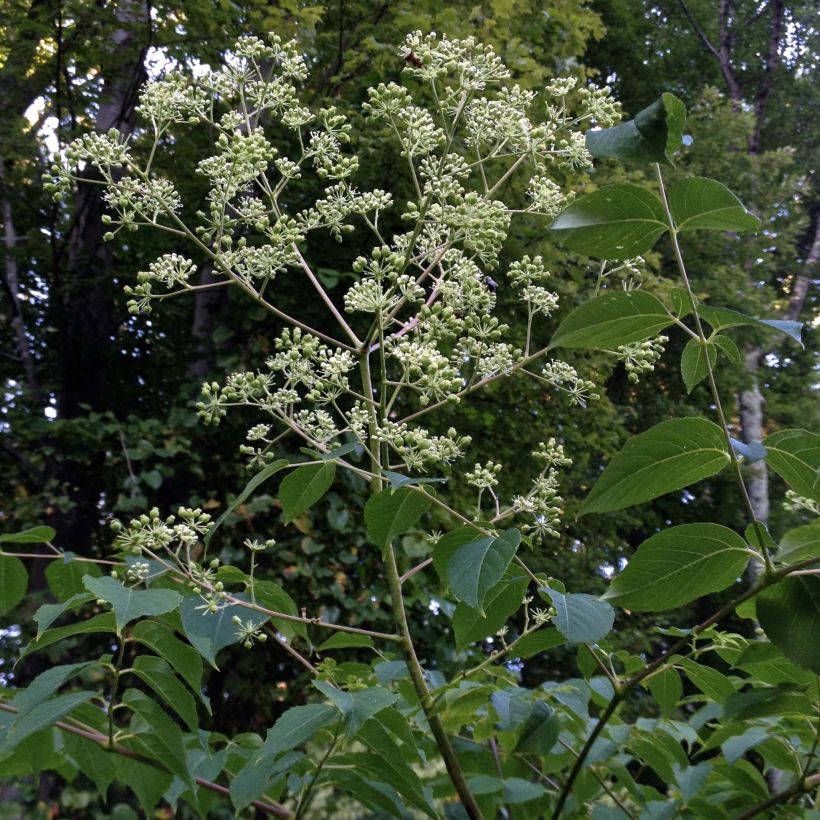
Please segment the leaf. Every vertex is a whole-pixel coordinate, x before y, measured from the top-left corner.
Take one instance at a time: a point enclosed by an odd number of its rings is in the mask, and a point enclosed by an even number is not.
[[[372,638],[367,635],[362,635],[354,633],[337,632],[316,648],[320,651],[348,648],[374,648],[374,644]]]
[[[94,783],[103,800],[107,800],[107,791],[115,775],[114,766],[111,753],[97,743],[65,731],[62,735],[62,742],[68,754],[83,774]]]
[[[440,477],[412,477],[396,472],[388,470],[382,470],[382,475],[388,479],[392,488],[398,488],[404,486],[415,486],[425,484],[446,483],[448,479]]]
[[[331,485],[335,475],[336,466],[334,461],[325,461],[318,464],[312,464],[296,467],[282,482],[279,489],[279,495],[282,505],[285,523],[289,523],[308,509],[324,495]]]
[[[614,610],[607,602],[588,594],[563,594],[548,587],[542,589],[550,598],[556,610],[556,615],[553,622],[568,643],[597,643],[611,631],[614,620]]]
[[[673,667],[667,667],[657,674],[653,675],[648,682],[649,691],[658,704],[663,717],[668,717],[677,705],[683,694],[683,685],[679,674]]]
[[[791,562],[814,557],[820,557],[820,521],[816,521],[810,524],[793,529],[784,534],[780,541],[780,548],[775,557],[780,562]]]
[[[549,348],[614,349],[621,345],[642,341],[655,336],[662,330],[672,324],[672,318],[663,304],[658,298],[643,290],[612,291],[585,302],[570,313],[558,327],[550,342]]]
[[[46,670],[35,677],[27,687],[18,691],[14,696],[13,704],[18,714],[18,720],[54,694],[62,686],[67,682],[87,670],[98,665],[98,661],[88,661],[73,664],[59,665]]]
[[[439,567],[443,567],[447,582],[458,599],[484,614],[483,605],[484,599],[490,588],[499,582],[515,554],[520,541],[520,533],[514,529],[507,529],[497,537],[483,536],[464,542],[459,529],[443,537],[436,546],[434,558]]]
[[[785,683],[789,683],[804,687],[811,686],[815,679],[811,672],[801,669],[783,655],[781,651],[773,644],[766,641],[752,641],[742,652],[732,665],[737,668],[747,672],[757,680],[772,686]]]
[[[51,726],[57,721],[69,714],[76,706],[89,700],[95,696],[95,692],[74,692],[58,696],[35,706],[23,715],[17,717],[3,737],[0,743],[0,753],[4,753],[13,749],[23,740],[41,729]]]
[[[136,658],[132,664],[131,671],[145,683],[172,709],[183,719],[192,732],[197,732],[199,724],[195,702],[190,694],[173,672],[169,664],[159,657],[143,655]]]
[[[303,756],[299,753],[290,752],[280,757],[272,764],[270,759],[252,760],[231,780],[230,787],[231,799],[235,809],[239,812],[271,788],[271,782],[284,773],[288,772]]]
[[[348,692],[337,688],[324,681],[316,680],[313,685],[328,698],[341,713],[345,722],[345,732],[348,738],[353,738],[369,718],[396,702],[397,695],[381,687],[370,687],[365,689]]]
[[[264,614],[237,604],[222,606],[213,614],[204,609],[202,599],[198,596],[190,596],[183,599],[180,609],[180,614],[185,635],[198,652],[215,668],[219,668],[216,663],[216,656],[221,649],[239,641],[238,627],[232,620],[234,616],[240,617],[244,623],[250,620],[256,627],[263,624],[270,618]],[[233,596],[239,600],[248,601],[248,596],[243,594]]]
[[[546,755],[551,751],[558,739],[560,725],[556,712],[546,703],[540,700],[535,702],[532,710],[524,725],[515,748],[516,752],[525,754]]]
[[[0,543],[45,543],[53,540],[57,532],[53,528],[41,525],[29,528],[20,532],[0,534]]]
[[[100,577],[101,573],[97,565],[93,563],[77,561],[73,553],[67,551],[60,559],[56,559],[50,562],[45,572],[46,579],[50,589],[57,599],[62,601],[86,590],[83,581],[84,576]]]
[[[790,429],[776,432],[766,437],[763,443],[767,450],[766,462],[798,495],[820,503],[820,435],[799,429]]]
[[[220,516],[206,535],[204,539],[204,544],[207,547],[216,531],[220,528],[225,521],[239,506],[243,504],[254,491],[269,478],[289,465],[289,462],[285,459],[280,459],[270,464],[258,473],[249,481],[241,492]]]
[[[714,368],[717,358],[717,352],[711,341],[701,345],[700,339],[691,338],[685,346],[681,359],[681,371],[687,392],[690,393],[695,386],[708,376],[707,360],[710,368]]]
[[[31,653],[74,636],[99,632],[108,632],[115,633],[117,629],[113,613],[108,612],[61,627],[49,629],[29,643],[21,652],[20,659]]]
[[[284,712],[271,729],[268,730],[267,737],[261,752],[261,757],[273,757],[302,745],[308,741],[322,728],[338,718],[338,711],[334,706],[323,704],[310,704],[293,707]]]
[[[710,699],[721,705],[725,703],[728,698],[734,694],[736,690],[730,679],[712,667],[698,663],[688,658],[683,658],[679,662],[691,682]]]
[[[732,364],[738,367],[742,365],[742,358],[739,350],[736,344],[730,337],[721,334],[717,334],[710,340],[712,344],[719,348],[729,360]]]
[[[0,616],[5,614],[16,607],[25,596],[28,585],[28,574],[23,563],[19,558],[7,556],[0,556]]]
[[[723,431],[713,422],[700,418],[686,418],[666,421],[628,440],[622,450],[614,456],[583,503],[579,516],[593,512],[610,512],[655,498],[668,492],[680,489],[719,472],[729,463],[730,459]]]
[[[370,498],[365,506],[364,517],[369,539],[384,552],[395,537],[413,528],[431,505],[430,498],[425,493],[407,488],[400,488],[393,491],[385,490]]]
[[[528,579],[525,572],[513,566],[507,570],[507,576],[485,593],[484,614],[463,602],[458,604],[453,615],[453,628],[455,636],[456,648],[459,652],[470,644],[495,633],[504,626],[508,618],[521,607],[524,591],[527,587]]]
[[[545,628],[521,637],[516,643],[513,652],[513,656],[527,659],[564,643],[565,639],[561,633],[555,628]]]
[[[258,581],[254,580],[254,593],[258,604],[270,610],[296,616],[298,612],[297,606],[289,594],[277,584],[271,581]],[[272,622],[278,630],[290,640],[297,634],[307,640],[307,626],[302,623],[273,618]]]
[[[610,128],[586,132],[586,147],[592,156],[613,158],[623,162],[640,162],[673,165],[671,157],[683,143],[683,130],[686,118],[685,105],[671,93],[666,92],[656,101],[639,112],[633,119]]]
[[[571,250],[593,257],[617,261],[640,255],[651,249],[659,237],[668,230],[664,209],[658,197],[638,185],[622,183],[608,186],[574,200],[556,219],[549,227],[563,242]]]
[[[642,612],[670,610],[679,607],[710,593],[720,591],[733,584],[742,573],[751,556],[750,550],[743,538],[729,528],[715,524],[687,524],[674,527],[654,535],[642,543],[623,571],[614,579],[603,597],[623,608]]]
[[[788,320],[763,320],[747,316],[731,309],[706,305],[698,305],[698,311],[700,315],[715,331],[738,326],[751,326],[781,332],[798,342],[802,346],[801,335],[802,323]]]
[[[135,793],[146,817],[153,817],[155,808],[162,796],[171,785],[173,779],[171,774],[127,757],[114,755],[113,765],[116,771],[116,779]]]
[[[697,230],[712,230],[740,232],[759,228],[760,220],[747,211],[739,199],[725,186],[714,180],[701,177],[689,177],[676,183],[669,189],[668,196],[669,207],[678,232]]]
[[[153,589],[141,590],[131,587],[127,587],[117,580],[109,576],[97,578],[86,576],[83,581],[86,588],[98,598],[106,601],[112,605],[117,624],[118,631],[132,621],[140,617],[163,614],[171,611],[179,606],[183,599],[179,593],[168,589]]]
[[[800,667],[820,674],[820,600],[820,577],[812,575],[786,577],[760,593],[757,599],[757,616],[761,626],[769,639],[788,658]]]
[[[151,649],[165,660],[188,684],[195,693],[199,696],[202,685],[202,661],[198,652],[190,646],[177,639],[170,628],[157,621],[146,620],[136,624],[130,636]]]

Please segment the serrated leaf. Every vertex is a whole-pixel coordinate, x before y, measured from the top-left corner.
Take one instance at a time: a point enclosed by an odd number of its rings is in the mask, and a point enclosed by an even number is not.
[[[201,693],[203,668],[201,656],[194,648],[177,639],[171,629],[163,624],[156,621],[146,620],[136,624],[130,636],[151,649],[165,660],[186,682],[197,695]]]
[[[391,491],[385,490],[370,498],[365,506],[364,517],[369,539],[384,551],[395,537],[406,532],[414,527],[429,508],[431,503],[430,498],[423,492],[404,487]]]
[[[28,574],[24,565],[19,558],[7,556],[0,556],[0,616],[5,614],[16,607],[25,596],[28,585]]]
[[[308,704],[308,705],[292,707],[286,711],[282,715],[268,731],[266,740],[259,757],[273,757],[302,745],[311,739],[320,729],[339,719],[339,713],[334,706],[325,704]]]
[[[307,510],[321,498],[330,487],[335,476],[336,464],[332,461],[326,461],[318,464],[310,464],[296,467],[282,482],[279,489],[279,497],[281,501],[285,523],[289,523]]]
[[[525,754],[546,755],[551,751],[557,741],[560,730],[560,724],[556,713],[546,702],[538,700],[534,704],[532,710],[523,727],[514,751]]]
[[[45,572],[47,582],[50,589],[57,599],[61,601],[85,591],[83,579],[87,575],[94,577],[100,577],[101,573],[97,565],[91,562],[77,561],[73,553],[67,551],[63,556],[50,562]]]
[[[51,527],[40,525],[15,533],[6,533],[0,534],[0,543],[45,543],[53,540],[57,532]]]
[[[281,459],[270,464],[258,473],[249,481],[241,492],[219,517],[204,538],[204,544],[207,547],[216,531],[220,528],[228,517],[241,505],[246,501],[255,490],[271,477],[283,469],[288,466],[289,462],[285,459]]]
[[[731,585],[742,573],[751,556],[750,551],[744,539],[730,529],[716,524],[687,524],[670,528],[651,537],[642,543],[623,571],[613,579],[603,598],[623,608],[638,611],[663,611],[679,607],[710,593],[722,590]]]
[[[702,345],[700,339],[691,338],[686,345],[681,357],[681,371],[687,393],[691,393],[692,389],[708,375],[709,368],[714,368],[717,358],[717,353],[713,343],[707,342]]]
[[[820,557],[820,521],[816,521],[810,524],[793,529],[784,534],[780,541],[780,548],[776,556],[777,561],[789,563],[814,557]]]
[[[775,330],[788,336],[802,345],[801,337],[802,323],[788,320],[764,320],[747,316],[731,309],[706,305],[698,305],[698,311],[701,317],[716,331],[723,329],[741,326],[757,327],[768,330]]]
[[[623,162],[658,163],[672,165],[672,156],[683,143],[683,130],[686,118],[686,109],[682,102],[671,93],[666,92],[656,101],[639,112],[633,119],[610,128],[586,132],[586,147],[592,156],[613,158]]]
[[[374,648],[374,644],[371,636],[353,633],[337,632],[316,648],[320,651],[324,651],[348,648]]]
[[[683,686],[679,673],[673,667],[667,667],[650,678],[648,682],[649,691],[660,707],[661,713],[664,717],[668,717],[677,705],[683,694]]]
[[[820,674],[820,600],[820,577],[812,575],[787,576],[758,595],[756,612],[760,624],[770,641],[788,658],[800,667]]]
[[[607,186],[574,200],[553,222],[549,227],[569,249],[592,257],[617,261],[641,255],[652,248],[660,236],[668,230],[663,206],[658,197],[638,185],[622,183]]]
[[[316,680],[313,685],[327,697],[341,713],[344,719],[345,733],[348,738],[353,738],[369,718],[396,702],[397,695],[380,687],[371,687],[350,692],[339,689],[324,681]]]
[[[674,321],[659,298],[643,290],[628,291],[612,291],[585,302],[570,313],[558,327],[550,342],[549,348],[561,347],[573,349],[614,349],[619,346],[645,340],[655,336]]]
[[[95,578],[85,575],[83,582],[86,588],[98,598],[106,601],[112,605],[119,631],[127,624],[140,617],[164,614],[177,608],[183,599],[181,595],[173,590],[165,589],[152,589],[142,590],[125,586],[117,580],[109,576]]]
[[[702,177],[689,177],[676,183],[669,189],[668,196],[669,207],[678,232],[697,230],[714,230],[738,232],[757,229],[760,225],[760,220],[747,211],[739,199],[727,188],[717,181]]]
[[[622,450],[614,456],[583,503],[578,516],[594,512],[609,512],[650,500],[671,491],[681,489],[720,471],[731,461],[722,429],[709,420],[700,418],[667,420],[628,440]]]
[[[614,610],[607,602],[589,594],[563,594],[551,588],[543,588],[555,607],[556,613],[553,623],[568,643],[595,643],[601,640],[611,631],[614,620]]]
[[[820,503],[820,435],[800,429],[790,429],[776,432],[766,437],[763,443],[767,451],[766,462],[798,495]]]
[[[50,726],[70,713],[76,706],[89,700],[96,695],[93,691],[74,692],[58,696],[38,704],[22,715],[18,715],[5,734],[0,742],[0,753],[4,753],[13,749],[23,740],[38,731]]]

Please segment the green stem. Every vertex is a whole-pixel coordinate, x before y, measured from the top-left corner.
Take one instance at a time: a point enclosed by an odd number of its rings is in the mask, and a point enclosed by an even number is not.
[[[312,777],[305,790],[297,806],[294,816],[294,820],[299,820],[304,817],[305,812],[308,807],[313,790],[322,771],[333,751],[336,745],[342,725],[341,717],[337,722],[332,740],[328,746],[326,751],[317,765]]]

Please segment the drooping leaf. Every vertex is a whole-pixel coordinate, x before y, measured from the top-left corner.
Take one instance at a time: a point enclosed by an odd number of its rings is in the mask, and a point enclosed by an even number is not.
[[[99,614],[91,618],[61,627],[44,630],[42,634],[29,643],[21,652],[21,659],[31,653],[74,636],[102,632],[118,632],[113,613],[108,612]]]
[[[668,196],[669,207],[678,232],[682,232],[701,229],[739,232],[749,230],[756,230],[760,225],[760,220],[746,210],[738,198],[725,186],[714,180],[701,177],[689,177],[676,183],[669,189]]]
[[[556,610],[554,621],[555,626],[568,643],[596,643],[602,639],[611,631],[614,620],[614,609],[606,602],[592,595],[575,593],[563,594],[551,588],[542,589],[550,598]]]
[[[658,298],[643,290],[609,292],[585,302],[571,312],[558,327],[550,343],[549,348],[560,347],[582,349],[614,349],[619,346],[649,339],[673,323],[672,317]]]
[[[114,764],[112,759],[113,755],[97,743],[91,740],[67,732],[62,734],[62,742],[71,758],[82,773],[94,783],[103,800],[107,799],[107,790],[115,776]]]
[[[371,497],[365,505],[364,517],[369,539],[384,552],[395,537],[406,532],[414,527],[429,508],[431,503],[430,498],[424,493],[404,487],[391,491],[385,490]]]
[[[70,713],[76,706],[89,700],[96,694],[92,691],[73,692],[55,697],[38,704],[22,715],[18,715],[0,742],[0,755],[13,749],[23,740],[38,731],[50,726]]]
[[[17,710],[18,720],[27,714],[58,691],[58,689],[70,680],[87,670],[98,665],[98,661],[87,661],[78,663],[61,665],[52,667],[39,674],[26,688],[17,692],[13,700],[13,706]]]
[[[271,788],[271,783],[288,771],[304,756],[300,753],[288,752],[272,762],[270,758],[264,758],[259,760],[252,758],[248,764],[230,781],[230,794],[233,805],[237,812],[241,811]]]
[[[177,639],[170,628],[157,621],[146,620],[138,623],[132,631],[132,638],[153,650],[156,654],[163,658],[188,684],[195,693],[199,696],[202,685],[202,678],[203,668],[201,656],[194,648]]]
[[[317,464],[310,464],[296,467],[282,482],[279,489],[279,495],[282,505],[285,523],[291,522],[318,501],[327,491],[331,485],[335,476],[336,464],[332,461],[325,461]]]
[[[308,705],[292,707],[286,711],[282,715],[268,732],[260,757],[274,757],[302,745],[311,739],[320,729],[338,719],[339,713],[335,706],[324,704],[308,704]]]
[[[814,557],[820,557],[820,521],[816,521],[810,524],[793,529],[784,534],[780,541],[780,548],[776,556],[777,560],[785,563],[789,563]]]
[[[623,608],[638,611],[663,611],[679,607],[710,593],[722,590],[734,583],[752,556],[744,539],[727,527],[715,524],[685,524],[657,533],[642,543],[623,571],[613,579],[603,598]]]
[[[25,596],[28,585],[28,573],[23,563],[19,558],[7,556],[0,556],[0,616],[5,614],[16,607]]]
[[[289,462],[285,459],[280,459],[270,464],[254,476],[246,485],[242,491],[226,509],[220,516],[206,535],[203,541],[207,547],[216,531],[220,528],[225,521],[238,507],[244,503],[257,488],[275,474],[288,466]]]
[[[780,430],[766,437],[763,443],[767,451],[766,461],[768,465],[799,495],[820,503],[820,435],[800,429]]]
[[[578,516],[594,512],[610,512],[655,498],[673,490],[680,489],[719,472],[729,463],[730,459],[723,430],[711,421],[701,418],[686,418],[665,421],[630,439],[619,453],[614,456],[582,505]]]
[[[134,792],[146,817],[152,817],[155,809],[160,800],[172,783],[173,777],[170,773],[125,756],[113,755],[113,763],[116,773],[116,780]]]
[[[397,695],[381,687],[371,687],[350,692],[339,689],[324,681],[316,680],[313,685],[328,698],[341,713],[344,719],[345,734],[350,738],[354,737],[369,718],[396,702]]]
[[[136,657],[131,667],[132,672],[146,684],[172,709],[183,719],[192,732],[196,732],[199,725],[196,706],[193,697],[176,676],[168,663],[158,657],[146,655]]]
[[[757,599],[757,616],[761,626],[772,643],[788,658],[800,667],[820,674],[820,589],[820,577],[812,575],[788,576],[762,592]]]
[[[560,724],[554,709],[543,701],[537,700],[534,704],[531,712],[524,725],[515,748],[516,752],[525,754],[546,755],[551,751],[558,739]]]
[[[700,315],[714,330],[718,331],[723,329],[741,326],[748,326],[781,332],[796,341],[802,346],[801,335],[802,323],[788,320],[764,320],[750,317],[736,311],[726,308],[707,305],[698,305],[698,311]]]
[[[0,534],[0,543],[45,543],[53,540],[56,536],[56,532],[53,528],[41,525],[29,528],[20,532]]]
[[[101,573],[97,565],[93,563],[76,560],[74,554],[70,552],[65,552],[62,557],[51,561],[45,571],[46,579],[50,589],[57,599],[62,601],[86,590],[83,581],[84,576],[89,575],[93,577],[99,577]]]
[[[607,186],[574,200],[556,219],[549,227],[569,249],[592,257],[617,261],[640,255],[651,249],[661,235],[668,230],[663,205],[656,195],[637,185],[621,183]]]
[[[666,92],[656,101],[639,112],[633,119],[610,128],[586,132],[586,147],[592,156],[613,158],[623,162],[656,163],[673,165],[672,156],[683,143],[683,130],[686,118],[686,109],[682,102],[671,93]]]
[[[83,580],[85,587],[99,599],[105,600],[112,605],[119,631],[127,624],[140,617],[164,614],[178,607],[183,600],[181,595],[174,590],[164,589],[150,589],[144,590],[128,587],[110,576],[96,578],[86,575]]]
[[[714,368],[717,358],[717,352],[714,345],[709,342],[701,344],[700,339],[691,338],[686,345],[681,357],[681,371],[687,393],[690,393],[695,386],[707,377],[709,368]]]

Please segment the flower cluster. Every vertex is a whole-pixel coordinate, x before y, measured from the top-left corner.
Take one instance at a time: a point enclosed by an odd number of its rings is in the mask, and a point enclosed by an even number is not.
[[[615,352],[616,356],[623,362],[630,382],[637,384],[640,380],[641,375],[653,371],[655,364],[660,358],[664,350],[664,346],[669,338],[660,334],[658,337],[631,344],[619,346]]]

